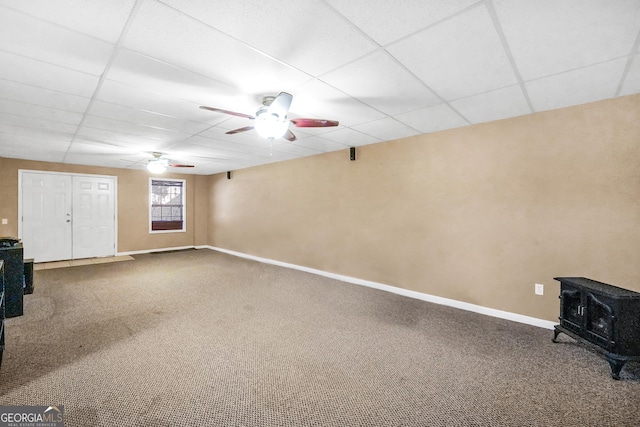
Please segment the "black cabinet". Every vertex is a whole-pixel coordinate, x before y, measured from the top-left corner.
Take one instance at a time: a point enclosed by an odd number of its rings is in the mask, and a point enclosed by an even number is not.
[[[560,295],[560,324],[555,327],[553,342],[555,342],[560,333],[564,333],[597,351],[603,354],[610,365],[613,379],[619,379],[619,373],[627,361],[640,361],[640,293],[618,287],[582,277],[557,277],[561,284]]]
[[[21,242],[17,241],[11,241],[11,239],[6,239],[0,247],[0,260],[4,260],[5,280],[5,316],[9,318],[23,315],[24,277],[24,267],[23,246]]]
[[[32,294],[34,290],[34,281],[33,283],[34,275],[34,258],[24,258],[24,295]]]
[[[1,367],[4,348],[5,336],[4,326],[5,310],[5,291],[4,268],[4,262],[0,259],[0,367]]]

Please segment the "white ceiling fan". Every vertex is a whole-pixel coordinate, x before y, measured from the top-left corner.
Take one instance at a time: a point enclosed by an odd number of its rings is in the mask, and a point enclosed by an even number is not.
[[[174,163],[173,161],[165,157],[164,153],[158,152],[153,152],[152,154],[153,158],[149,159],[147,165],[147,170],[154,174],[160,174],[165,172],[169,167],[178,168],[193,168],[194,165]]]
[[[295,118],[289,119],[287,115],[293,98],[291,94],[282,91],[277,97],[269,96],[264,97],[261,105],[256,112],[255,116],[207,106],[200,106],[201,109],[222,113],[254,120],[254,124],[226,132],[226,134],[233,134],[247,131],[255,129],[259,135],[267,139],[271,140],[283,137],[290,141],[295,141],[296,137],[289,128],[292,125],[298,127],[330,127],[339,125],[338,121],[322,119],[302,118]]]

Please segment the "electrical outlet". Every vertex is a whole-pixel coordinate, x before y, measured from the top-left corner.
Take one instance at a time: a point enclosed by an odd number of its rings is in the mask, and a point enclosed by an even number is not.
[[[535,294],[538,295],[543,295],[544,293],[544,286],[545,285],[536,283],[535,286]]]

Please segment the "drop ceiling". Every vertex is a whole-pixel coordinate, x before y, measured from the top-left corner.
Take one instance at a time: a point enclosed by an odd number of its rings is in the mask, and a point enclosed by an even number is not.
[[[411,136],[591,102],[640,92],[640,1],[636,0],[293,0],[108,0],[0,0],[0,157],[125,168],[143,169],[153,150],[163,152],[176,162],[194,164],[195,168],[178,170],[185,173],[211,174]],[[297,141],[262,139],[253,131],[229,135],[225,132],[252,124],[248,119],[199,109],[200,104],[253,115],[265,95],[276,95],[283,90],[294,95],[289,116],[339,120],[338,128],[293,128]]]

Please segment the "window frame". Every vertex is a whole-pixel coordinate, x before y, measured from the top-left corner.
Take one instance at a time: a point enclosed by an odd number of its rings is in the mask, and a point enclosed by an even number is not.
[[[186,204],[186,180],[182,179],[149,177],[149,212],[148,216],[149,232],[151,234],[174,233],[186,232],[187,227],[186,214],[187,207]],[[153,230],[153,216],[152,212],[153,206],[153,182],[156,181],[181,182],[182,222],[182,229],[157,230]]]

